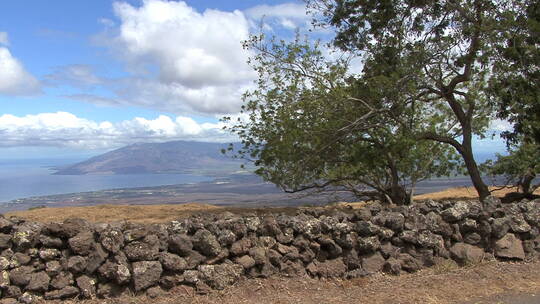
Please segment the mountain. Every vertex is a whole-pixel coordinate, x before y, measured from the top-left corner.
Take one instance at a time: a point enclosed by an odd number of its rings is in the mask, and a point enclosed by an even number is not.
[[[132,174],[155,173],[213,173],[239,170],[241,161],[233,159],[221,153],[221,149],[228,147],[228,144],[182,141],[173,141],[162,143],[139,143],[131,145],[93,157],[85,161],[61,168],[54,174],[65,175],[106,174]]]

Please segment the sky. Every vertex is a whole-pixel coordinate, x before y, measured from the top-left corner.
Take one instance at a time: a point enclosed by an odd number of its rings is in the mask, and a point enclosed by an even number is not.
[[[135,142],[156,142],[174,140],[191,140],[221,142],[236,141],[232,135],[222,130],[221,117],[237,115],[240,109],[242,93],[252,86],[256,76],[246,62],[251,54],[240,45],[252,33],[258,33],[262,19],[267,31],[279,36],[292,35],[297,28],[306,29],[311,22],[302,1],[254,1],[193,0],[187,1],[144,0],[111,1],[105,0],[80,1],[66,0],[41,1],[35,0],[0,1],[0,137],[0,158],[44,158],[94,155]],[[504,144],[499,140],[488,140],[476,142],[481,151],[504,151]]]

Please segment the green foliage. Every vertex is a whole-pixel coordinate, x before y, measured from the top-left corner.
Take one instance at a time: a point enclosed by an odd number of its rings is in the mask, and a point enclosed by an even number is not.
[[[534,144],[530,144],[522,143],[520,146],[510,149],[509,154],[505,156],[498,154],[495,162],[489,161],[486,163],[488,174],[495,176],[505,176],[507,180],[507,185],[519,186],[520,191],[526,194],[532,194],[540,185],[540,184],[533,185],[534,178],[540,173],[540,150],[538,146]]]
[[[421,104],[413,105],[395,101],[406,97],[401,91],[411,83],[398,81],[404,71],[395,70],[384,75],[367,75],[356,77],[347,72],[348,62],[345,58],[333,62],[325,59],[318,46],[298,37],[291,43],[273,40],[265,40],[263,36],[255,36],[245,45],[257,54],[250,63],[258,73],[257,89],[245,93],[243,113],[250,118],[238,121],[230,130],[242,139],[243,146],[238,152],[241,157],[253,159],[258,168],[256,173],[289,192],[317,189],[349,190],[359,196],[369,195],[384,200],[400,204],[408,201],[411,189],[417,181],[434,176],[448,175],[457,166],[455,155],[445,146],[438,143],[416,140],[416,130],[423,125],[423,112],[430,109]]]
[[[503,21],[511,30],[499,33],[499,38],[503,43],[497,49],[496,55],[500,58],[495,63],[493,70],[494,76],[490,81],[491,100],[498,108],[498,116],[511,122],[514,126],[514,130],[503,133],[510,145],[518,145],[520,140],[528,142],[535,141],[540,147],[540,1],[523,1],[522,10],[516,15],[509,15]]]
[[[434,1],[412,0],[387,0],[379,1],[357,0],[307,0],[308,5],[315,11],[320,12],[318,23],[333,26],[336,31],[334,44],[344,50],[365,55],[367,61],[377,64],[366,64],[364,73],[385,75],[397,68],[409,71],[408,75],[403,75],[411,84],[404,93],[410,98],[396,101],[429,104],[430,109],[425,114],[423,130],[418,137],[451,145],[461,154],[473,183],[482,199],[490,193],[482,179],[472,151],[472,139],[473,135],[484,136],[491,120],[498,114],[516,124],[518,128],[527,129],[535,119],[530,119],[530,110],[538,110],[538,81],[534,82],[524,73],[528,65],[523,63],[519,69],[513,65],[523,58],[538,58],[537,42],[529,40],[537,33],[538,23],[528,22],[529,17],[537,14],[538,1],[516,0],[508,1],[474,0],[450,0]],[[519,42],[517,47],[509,47],[509,42]],[[521,97],[526,99],[526,106],[520,104]],[[538,72],[538,65],[528,72]],[[503,72],[513,74],[510,79]],[[498,96],[499,100],[493,102],[494,96]],[[523,26],[519,24],[526,23],[530,26]],[[530,30],[519,30],[525,27]]]

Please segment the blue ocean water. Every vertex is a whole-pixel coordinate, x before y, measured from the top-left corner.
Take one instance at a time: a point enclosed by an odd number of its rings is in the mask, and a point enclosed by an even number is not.
[[[35,159],[33,160],[0,160],[0,202],[7,202],[15,199],[28,197],[100,190],[119,188],[125,188],[194,183],[213,180],[213,177],[187,174],[135,174],[113,175],[51,175],[55,172],[52,167],[74,163],[80,160],[60,159]]]

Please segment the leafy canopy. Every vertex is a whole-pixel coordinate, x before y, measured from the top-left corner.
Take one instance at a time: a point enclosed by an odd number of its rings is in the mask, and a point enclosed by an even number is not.
[[[240,157],[253,159],[258,169],[256,173],[289,192],[317,189],[349,190],[358,196],[369,196],[400,204],[408,201],[412,187],[418,181],[436,175],[447,175],[457,164],[451,151],[443,145],[431,142],[418,142],[415,138],[415,130],[423,124],[421,112],[430,110],[419,104],[415,108],[395,101],[403,98],[401,86],[410,85],[406,82],[398,84],[399,73],[358,77],[348,73],[349,60],[328,61],[323,55],[318,44],[297,38],[291,44],[273,39],[267,40],[262,36],[255,36],[245,45],[257,54],[250,62],[258,74],[257,89],[245,93],[243,113],[250,117],[246,120],[239,120],[230,130],[241,137],[243,145],[239,152]]]

